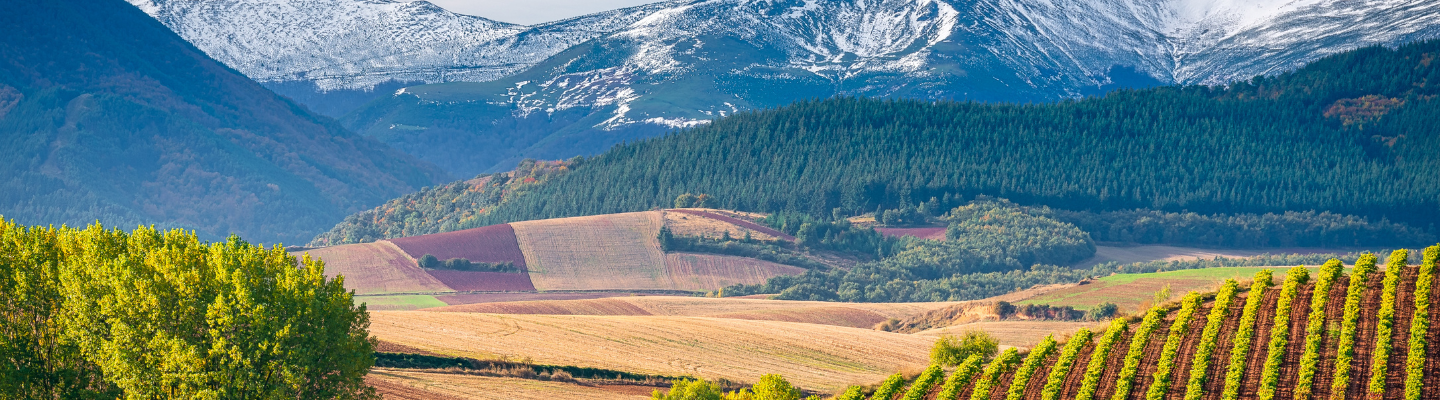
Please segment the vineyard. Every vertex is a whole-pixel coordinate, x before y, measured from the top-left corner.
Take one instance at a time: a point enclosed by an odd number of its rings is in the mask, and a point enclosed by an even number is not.
[[[994,400],[1106,399],[1115,400],[1347,399],[1398,400],[1439,400],[1440,351],[1434,343],[1440,336],[1436,323],[1440,316],[1433,305],[1440,297],[1433,289],[1440,246],[1425,249],[1421,265],[1406,265],[1407,251],[1397,250],[1383,269],[1376,267],[1377,257],[1364,256],[1348,272],[1338,260],[1326,264],[1318,270],[1296,267],[1282,275],[1273,271],[1261,271],[1250,282],[1226,281],[1216,293],[1191,292],[1182,300],[1157,306],[1138,320],[1118,320],[1107,330],[1083,330],[1068,338],[1044,339],[1029,352],[1003,354],[984,364],[966,363],[946,377],[924,374],[908,385],[895,384],[894,393],[908,393],[911,387],[927,390],[926,396],[908,395],[904,398]]]

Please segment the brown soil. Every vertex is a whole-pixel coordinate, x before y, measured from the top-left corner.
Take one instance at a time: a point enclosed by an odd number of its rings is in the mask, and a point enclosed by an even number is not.
[[[1268,351],[1270,333],[1273,327],[1276,307],[1283,284],[1280,283],[1266,290],[1263,301],[1260,306],[1256,323],[1255,336],[1248,359],[1247,359],[1242,383],[1238,392],[1238,398],[1255,398],[1263,371],[1265,356]]]
[[[1205,393],[1204,400],[1218,400],[1223,392],[1225,384],[1225,377],[1228,370],[1229,360],[1234,344],[1234,337],[1238,331],[1240,319],[1243,315],[1244,308],[1249,297],[1248,293],[1240,293],[1232,303],[1216,340],[1216,347],[1211,356],[1210,367],[1206,372],[1206,379],[1203,389]]]
[[[1107,367],[1105,368],[1096,391],[1095,398],[1100,399],[1106,399],[1111,398],[1116,388],[1119,373],[1124,361],[1128,349],[1128,345],[1133,339],[1135,333],[1132,326],[1132,329],[1124,334],[1113,344],[1106,363]]]
[[[1338,336],[1343,322],[1346,297],[1348,290],[1349,280],[1347,276],[1341,276],[1332,286],[1326,306],[1325,328],[1324,337],[1317,362],[1311,399],[1328,399],[1331,393],[1331,386],[1334,377],[1335,359],[1338,355]]]
[[[1199,343],[1208,320],[1208,316],[1213,308],[1213,302],[1201,307],[1195,313],[1190,322],[1187,334],[1182,341],[1177,353],[1170,387],[1166,399],[1183,399],[1190,374],[1189,374]]]
[[[1061,390],[1057,398],[1062,399],[1073,398],[1079,390],[1083,382],[1085,372],[1088,368],[1090,359],[1097,347],[1097,343],[1104,334],[1103,329],[1093,335],[1092,341],[1081,349],[1065,380]]]
[[[1278,371],[1278,384],[1275,398],[1292,398],[1295,386],[1298,381],[1298,376],[1300,361],[1304,353],[1305,337],[1312,297],[1314,293],[1313,281],[1318,278],[1311,277],[1312,283],[1300,287],[1295,299],[1292,303],[1289,338],[1287,345],[1284,350],[1285,355]]]
[[[1426,342],[1426,372],[1423,382],[1423,387],[1431,389],[1422,391],[1421,400],[1440,400],[1440,290],[1435,290],[1432,281],[1432,294],[1430,302],[1430,325]]]
[[[441,261],[458,258],[463,258],[475,262],[502,263],[511,263],[523,271],[526,265],[526,260],[520,249],[512,226],[507,223],[483,227],[450,232],[393,239],[387,240],[393,243],[413,259],[419,259],[427,254],[433,255]]]
[[[1168,338],[1169,326],[1173,320],[1167,317],[1167,321],[1162,323],[1152,334],[1146,347],[1130,393],[1128,399],[1144,399],[1146,391],[1153,382],[1154,375],[1165,344]],[[1176,312],[1172,311],[1169,317],[1173,317]]]
[[[1026,400],[1040,400],[1043,393],[1043,389],[1047,382],[1051,366],[1058,362],[1060,352],[1063,351],[1063,343],[1061,347],[1056,349],[1040,366],[1032,375],[1031,378],[1025,387],[1025,393],[1022,398]]]
[[[1356,352],[1346,395],[1346,399],[1365,399],[1367,391],[1377,331],[1377,316],[1383,296],[1383,273],[1372,273],[1367,279],[1366,291],[1361,303],[1357,337],[1355,344]]]
[[[1387,400],[1398,400],[1404,398],[1404,383],[1406,375],[1406,360],[1408,356],[1409,340],[1409,331],[1415,308],[1414,303],[1415,276],[1418,272],[1418,268],[1412,267],[1406,267],[1402,273],[1402,278],[1397,291],[1395,320],[1392,339],[1392,350],[1387,370],[1385,394],[1383,398]]]

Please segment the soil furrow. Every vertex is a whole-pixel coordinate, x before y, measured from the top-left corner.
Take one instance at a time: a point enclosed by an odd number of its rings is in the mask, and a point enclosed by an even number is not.
[[[1069,399],[1074,398],[1082,384],[1085,373],[1089,366],[1090,358],[1096,349],[1097,343],[1103,335],[1105,331],[1101,330],[1092,337],[1092,341],[1081,349],[1057,397],[1059,399]]]
[[[1025,389],[1025,394],[1022,399],[1029,400],[1040,400],[1043,392],[1043,389],[1047,382],[1051,367],[1057,363],[1061,352],[1063,351],[1063,344],[1061,344],[1039,367],[1032,376]]]
[[[1106,367],[1098,385],[1095,395],[1095,399],[1108,399],[1112,397],[1115,390],[1119,372],[1123,365],[1124,359],[1128,350],[1128,345],[1135,334],[1133,325],[1130,330],[1124,333],[1113,345],[1106,361]]]
[[[1138,369],[1131,390],[1127,399],[1144,399],[1146,391],[1153,381],[1153,377],[1168,336],[1168,332],[1174,316],[1179,311],[1172,311],[1165,321],[1154,330],[1145,349]]]
[[[1366,394],[1370,377],[1370,368],[1373,355],[1377,331],[1377,316],[1383,295],[1383,288],[1384,272],[1370,274],[1367,278],[1367,287],[1361,303],[1355,351],[1354,363],[1352,367],[1350,381],[1347,387],[1345,399],[1356,400],[1366,398]]]
[[[1313,389],[1311,398],[1319,400],[1328,399],[1331,393],[1331,385],[1333,381],[1334,363],[1338,353],[1338,339],[1343,321],[1346,297],[1348,292],[1349,280],[1347,276],[1341,276],[1333,285],[1327,301],[1324,337],[1315,373]]]
[[[1213,299],[1209,304],[1203,305],[1197,309],[1189,324],[1186,336],[1182,339],[1176,355],[1171,384],[1166,399],[1183,400],[1190,373],[1191,366],[1206,324],[1208,323],[1208,316],[1214,305]]]
[[[1440,400],[1440,290],[1435,290],[1432,281],[1432,292],[1429,317],[1430,325],[1427,335],[1426,346],[1427,355],[1424,382],[1423,387],[1427,389],[1422,391],[1421,400]]]
[[[1406,374],[1406,360],[1408,353],[1409,329],[1414,316],[1415,305],[1414,301],[1415,277],[1418,272],[1418,268],[1408,266],[1404,271],[1396,294],[1395,320],[1392,338],[1392,349],[1387,370],[1385,395],[1382,397],[1386,400],[1399,400],[1404,398],[1404,382]]]
[[[1204,387],[1205,395],[1201,399],[1208,400],[1217,400],[1221,397],[1225,384],[1225,376],[1228,370],[1230,355],[1234,345],[1234,336],[1238,333],[1240,319],[1243,314],[1244,308],[1249,296],[1249,292],[1239,294],[1232,303],[1218,336],[1215,350],[1212,354],[1211,364],[1207,373],[1207,377]]]
[[[1238,394],[1238,398],[1255,398],[1263,370],[1265,355],[1268,349],[1270,333],[1273,327],[1275,316],[1275,312],[1282,286],[1278,284],[1267,290],[1260,306],[1256,325],[1254,342],[1246,362],[1245,371]]]
[[[1290,333],[1287,345],[1283,350],[1285,355],[1279,369],[1276,398],[1283,399],[1293,398],[1294,389],[1298,379],[1298,369],[1304,350],[1305,337],[1312,297],[1315,289],[1314,282],[1317,278],[1312,277],[1309,284],[1301,286],[1292,305],[1290,324]]]

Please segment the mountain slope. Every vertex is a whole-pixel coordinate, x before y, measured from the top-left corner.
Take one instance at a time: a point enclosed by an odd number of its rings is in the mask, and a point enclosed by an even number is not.
[[[695,126],[738,111],[779,106],[803,99],[849,96],[1018,102],[1052,101],[1103,93],[1115,88],[1172,84],[1218,84],[1288,70],[1327,55],[1375,43],[1391,45],[1440,34],[1440,3],[1421,1],[1354,2],[1339,0],[1246,3],[1211,0],[1136,1],[1124,0],[1064,0],[1051,2],[912,0],[782,1],[760,0],[690,1],[660,10],[615,32],[567,50],[525,71],[491,82],[413,86],[344,117],[347,127],[390,143],[460,175],[506,169],[522,158],[560,159],[599,152],[613,144],[656,135],[674,128]]]
[[[375,96],[395,91],[395,83],[432,83],[456,81],[488,81],[518,72],[574,45],[628,25],[662,4],[605,12],[529,27],[453,13],[427,2],[335,0],[128,0],[216,59],[258,81],[327,114],[337,116]],[[373,89],[386,89],[390,92],[368,93]]]
[[[156,224],[193,229],[210,239],[236,233],[261,242],[304,241],[351,213],[444,179],[445,173],[367,138],[351,134],[327,118],[314,116],[212,59],[133,6],[119,0],[84,0],[61,2],[8,1],[0,21],[10,32],[0,38],[0,142],[11,156],[0,161],[0,214],[26,223],[79,225],[100,220],[107,224]]]

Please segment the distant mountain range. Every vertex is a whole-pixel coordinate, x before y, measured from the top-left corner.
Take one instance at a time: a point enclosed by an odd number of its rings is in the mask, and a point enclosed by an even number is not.
[[[8,1],[0,20],[7,32],[0,36],[0,146],[7,154],[0,161],[0,215],[24,224],[83,225],[100,221],[109,226],[155,225],[196,230],[203,238],[218,239],[234,233],[256,242],[304,242],[343,219],[347,214],[374,206],[386,200],[449,179],[443,171],[373,140],[349,132],[329,118],[313,115],[213,59],[134,7],[120,0]]]

